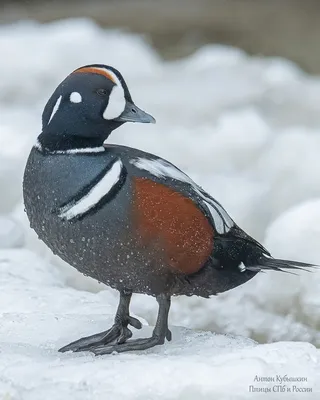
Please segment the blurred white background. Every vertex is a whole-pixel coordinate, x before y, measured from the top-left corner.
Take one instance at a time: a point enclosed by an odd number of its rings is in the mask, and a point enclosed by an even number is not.
[[[320,202],[320,188],[318,184],[320,167],[320,115],[318,108],[320,97],[320,80],[304,73],[296,66],[284,59],[251,57],[236,49],[215,45],[207,45],[188,58],[177,61],[164,62],[140,36],[113,31],[104,31],[88,20],[66,20],[45,25],[29,22],[0,27],[0,51],[4,56],[0,67],[1,147],[0,185],[1,189],[0,210],[3,215],[13,215],[21,227],[28,247],[42,255],[48,252],[30,229],[23,211],[21,188],[23,169],[30,149],[41,129],[41,111],[51,93],[62,79],[75,68],[88,63],[106,63],[114,66],[123,72],[136,103],[154,115],[157,120],[156,126],[126,125],[113,133],[109,141],[121,143],[149,151],[168,159],[183,169],[223,204],[240,226],[265,244],[275,256],[320,263],[320,237],[318,197]],[[174,301],[171,323],[184,326],[246,335],[263,342],[284,339],[307,340],[320,344],[320,317],[314,306],[320,304],[319,286],[320,274],[301,273],[297,276],[269,272],[259,276],[244,286],[210,300],[181,298]],[[153,324],[156,314],[156,304],[153,299],[142,296],[135,301],[135,311]],[[70,285],[90,290],[106,289],[63,265]],[[8,243],[7,225],[1,224],[2,243]],[[62,264],[57,258],[53,258],[54,264]]]
[[[83,276],[51,254],[31,230],[23,210],[22,197],[22,175],[28,154],[41,128],[41,114],[46,101],[60,81],[75,68],[88,63],[105,63],[118,68],[124,75],[136,104],[156,117],[158,123],[154,126],[128,124],[113,133],[108,141],[129,145],[157,154],[176,164],[221,202],[238,224],[267,247],[274,256],[320,264],[320,112],[320,79],[304,72],[292,62],[280,57],[250,56],[240,49],[207,43],[188,57],[164,61],[143,36],[119,30],[105,30],[86,18],[57,21],[45,24],[31,21],[23,21],[0,26],[0,248],[8,249],[0,252],[0,268],[1,280],[0,312],[21,315],[32,312],[89,314],[112,313],[117,304],[117,293]],[[258,276],[243,286],[208,300],[193,297],[174,299],[169,324],[215,332],[246,336],[263,343],[284,340],[307,341],[320,346],[320,272],[293,275],[269,272]],[[87,298],[86,291],[96,293],[101,302],[98,308],[90,309],[90,300],[76,310],[69,300],[56,298],[53,288],[58,285],[84,291],[80,296]],[[132,311],[152,325],[155,321],[157,306],[155,300],[146,296],[136,296],[132,303]]]

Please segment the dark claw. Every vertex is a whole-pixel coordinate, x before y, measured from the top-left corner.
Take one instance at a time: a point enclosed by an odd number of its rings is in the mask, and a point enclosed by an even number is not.
[[[122,344],[126,342],[126,341],[132,337],[132,333],[127,327],[123,327],[122,332],[117,341],[118,344]]]
[[[169,341],[173,340],[172,339],[172,334],[170,330],[168,328],[166,334],[166,339]]]
[[[137,319],[133,317],[129,316],[128,317],[128,324],[132,326],[137,329],[141,329],[142,327],[142,323]]]

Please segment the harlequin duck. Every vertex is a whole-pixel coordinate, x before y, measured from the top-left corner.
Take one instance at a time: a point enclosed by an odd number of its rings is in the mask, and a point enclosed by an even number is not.
[[[154,118],[135,105],[122,75],[113,67],[95,64],[82,67],[72,72],[56,89],[46,105],[42,117],[42,131],[31,151],[25,170],[23,188],[25,207],[31,226],[54,253],[81,272],[119,291],[120,299],[113,326],[106,331],[80,339],[60,349],[60,351],[90,351],[97,355],[150,348],[172,338],[167,322],[171,295],[195,295],[207,298],[236,287],[251,279],[261,270],[303,269],[312,265],[299,262],[274,259],[264,247],[238,227],[222,206],[176,166],[157,156],[132,148],[104,143],[112,131],[126,122],[155,123]],[[142,293],[155,296],[159,304],[159,313],[152,337],[143,339],[129,340],[132,334],[128,327],[141,328],[141,322],[129,315],[129,305],[132,293]]]

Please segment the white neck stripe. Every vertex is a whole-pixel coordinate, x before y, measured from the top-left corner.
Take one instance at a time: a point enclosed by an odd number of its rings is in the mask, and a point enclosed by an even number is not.
[[[97,146],[97,147],[80,148],[72,149],[60,150],[50,151],[47,153],[52,154],[81,154],[98,153],[103,152],[105,151],[105,147],[101,146]],[[37,139],[36,143],[33,148],[35,148],[41,152],[44,150],[42,145],[38,139]]]

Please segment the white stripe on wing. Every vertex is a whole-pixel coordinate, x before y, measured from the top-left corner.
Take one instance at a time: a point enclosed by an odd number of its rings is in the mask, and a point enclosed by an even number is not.
[[[234,222],[222,206],[212,198],[188,176],[172,164],[162,159],[149,159],[138,157],[130,161],[134,166],[142,170],[148,171],[152,175],[162,178],[172,178],[189,184],[197,195],[204,201],[210,212],[214,221],[216,230],[218,233],[223,234],[227,233],[234,224]]]

